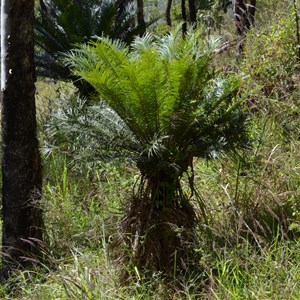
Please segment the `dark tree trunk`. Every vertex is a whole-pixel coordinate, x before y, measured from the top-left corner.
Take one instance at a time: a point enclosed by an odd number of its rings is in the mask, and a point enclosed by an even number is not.
[[[41,10],[43,14],[47,14],[48,12],[47,6],[46,5],[44,1],[45,0],[41,0],[39,1]]]
[[[196,9],[195,0],[188,0],[189,7],[190,21],[193,26],[196,26]]]
[[[187,18],[185,0],[181,0],[181,12],[183,21],[182,28],[182,34],[183,38],[184,38],[187,32]]]
[[[42,239],[42,213],[38,203],[41,193],[42,180],[41,173],[41,165],[38,145],[35,100],[35,81],[33,28],[34,16],[34,0],[2,0],[1,7],[2,24],[1,31],[1,66],[2,72],[1,77],[2,127],[2,140],[3,144],[2,163],[2,177],[3,185],[2,189],[3,215],[2,260],[2,275],[5,279],[13,268],[15,264],[23,266],[28,265],[22,257],[32,255],[36,250],[35,241]]]
[[[171,27],[172,26],[171,15],[172,0],[168,0],[167,4],[166,13],[166,19],[167,25]]]
[[[238,35],[241,36],[245,36],[245,35],[254,24],[256,8],[256,0],[250,0],[250,4],[246,4],[246,0],[234,0],[233,2],[234,14],[235,25],[236,25]]]
[[[253,26],[254,26],[255,17],[256,7],[256,0],[250,0],[250,4],[248,8],[248,14],[250,22],[250,25]]]
[[[237,30],[238,35],[240,36],[244,36],[250,28],[250,23],[247,12],[247,8],[245,0],[235,0],[233,1],[234,13],[234,19]]]
[[[140,29],[140,33],[141,37],[145,32],[146,28],[146,25],[144,17],[144,4],[143,0],[137,0],[137,20],[138,26]]]
[[[256,0],[250,0],[250,4],[246,4],[246,0],[233,0],[234,19],[237,30],[237,33],[240,38],[239,45],[238,43],[239,48],[239,52],[242,53],[243,51],[243,46],[244,38],[247,33],[254,24],[256,8]]]

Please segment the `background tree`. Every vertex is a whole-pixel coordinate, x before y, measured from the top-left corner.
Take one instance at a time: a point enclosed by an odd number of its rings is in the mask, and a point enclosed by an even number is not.
[[[195,27],[196,26],[197,18],[197,9],[195,0],[188,0],[189,14],[189,20],[191,24]],[[183,37],[187,32],[187,22],[188,16],[187,18],[186,2],[185,0],[181,0],[181,15],[183,22],[182,27],[182,31]],[[171,16],[172,0],[168,0],[167,4],[166,13],[166,21],[168,26],[172,26]]]
[[[233,5],[234,17],[235,23],[237,30],[238,35],[242,37],[245,36],[245,35],[254,24],[254,20],[256,8],[256,0],[250,0],[250,1],[249,5],[245,0],[234,0],[232,1]]]
[[[42,213],[38,203],[41,192],[42,179],[41,174],[41,167],[36,129],[35,89],[34,46],[34,33],[33,29],[34,15],[34,0],[21,1],[17,0],[2,0],[1,5],[1,58],[2,122],[2,181],[3,225],[2,248],[2,266],[3,276],[7,277],[9,271],[13,268],[13,264],[27,265],[24,258],[32,253],[35,249],[34,244],[37,239],[42,239]]]
[[[181,14],[183,22],[182,25],[182,36],[184,37],[186,35],[187,31],[187,17],[186,6],[186,2],[185,0],[181,0]]]
[[[144,17],[144,1],[142,0],[137,0],[137,22],[138,26],[140,29],[140,35],[143,35],[146,29],[146,25]]]
[[[197,13],[195,0],[188,0],[189,7],[190,23],[195,26],[196,26],[197,17]]]
[[[183,41],[178,31],[159,39],[149,34],[141,38],[136,38],[130,49],[120,42],[115,42],[103,38],[89,45],[83,45],[69,55],[69,63],[77,76],[81,76],[91,84],[99,94],[101,101],[97,109],[103,121],[99,127],[95,127],[95,122],[90,123],[94,127],[101,141],[107,141],[107,145],[116,149],[123,149],[136,163],[141,175],[139,183],[122,223],[123,241],[130,249],[135,266],[167,271],[173,270],[174,263],[179,263],[187,253],[185,245],[175,232],[179,228],[183,231],[182,237],[194,227],[195,213],[189,201],[194,192],[193,177],[193,157],[207,158],[220,151],[230,150],[243,145],[246,140],[244,116],[239,103],[235,98],[238,85],[237,80],[217,76],[216,72],[210,69],[211,53],[201,42],[200,35],[190,32]],[[189,177],[191,194],[187,195],[183,190],[180,179],[186,172]]]
[[[146,26],[143,20],[143,8],[140,4],[138,8],[138,24],[135,23],[135,12],[132,6],[132,1],[124,0],[105,0],[101,1],[97,0],[78,0],[74,1],[66,0],[50,0],[46,2],[44,0],[40,0],[37,17],[35,21],[36,43],[39,51],[37,51],[36,60],[38,75],[55,79],[64,80],[72,80],[78,89],[81,95],[88,97],[93,90],[86,82],[79,80],[71,74],[69,68],[65,66],[61,59],[61,54],[70,50],[77,43],[85,43],[97,36],[108,36],[114,39],[118,38],[129,44],[135,35],[143,34]]]
[[[166,15],[166,22],[168,26],[172,26],[171,13],[172,4],[172,0],[168,0],[167,2]]]

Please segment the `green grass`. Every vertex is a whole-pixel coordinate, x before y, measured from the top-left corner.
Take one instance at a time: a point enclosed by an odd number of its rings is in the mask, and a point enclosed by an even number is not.
[[[251,102],[248,109],[250,134],[252,145],[247,149],[209,161],[195,160],[195,184],[201,201],[193,201],[199,217],[205,203],[207,223],[200,219],[197,225],[197,238],[194,245],[195,256],[189,263],[190,272],[179,274],[168,280],[158,273],[147,275],[133,267],[127,271],[132,275],[127,285],[121,285],[118,277],[120,269],[130,267],[121,265],[113,259],[121,249],[112,251],[110,246],[118,231],[118,223],[128,202],[135,181],[139,175],[134,165],[120,158],[105,162],[91,156],[81,160],[76,151],[78,139],[74,145],[47,147],[53,142],[52,131],[43,130],[58,109],[67,104],[75,89],[64,83],[39,82],[37,102],[41,144],[44,150],[43,161],[44,182],[42,202],[45,224],[43,253],[45,258],[31,270],[18,270],[7,283],[0,286],[0,299],[52,300],[81,299],[226,299],[230,300],[241,299],[300,299],[300,241],[299,237],[300,215],[300,109],[299,71],[292,51],[288,53],[291,57],[282,57],[283,50],[290,46],[293,39],[292,27],[281,27],[270,19],[266,20],[262,15],[283,4],[275,1],[261,1],[256,30],[250,33],[250,44],[246,43],[244,61],[239,65],[231,55],[225,54],[226,62],[233,66],[233,70],[241,73],[246,78],[240,94]],[[289,18],[289,9],[277,10],[271,18]],[[216,65],[223,66],[225,56],[216,57]],[[183,187],[188,189],[188,177],[183,177]],[[257,73],[253,65],[258,65],[262,73]],[[267,34],[270,25],[273,36]]]
[[[234,199],[236,193],[246,193],[245,189],[255,189],[247,192],[253,197],[257,197],[262,193],[268,193],[254,184],[239,182],[239,186],[236,190],[238,169],[234,160],[228,160],[225,166],[225,159],[208,163],[199,160],[196,165],[197,174],[196,182],[203,198],[210,205],[210,224],[214,240],[200,232],[196,252],[201,254],[200,259],[193,262],[193,275],[185,275],[166,282],[160,274],[154,274],[151,278],[138,274],[138,280],[131,280],[127,286],[120,285],[118,279],[118,266],[112,260],[109,244],[117,230],[117,225],[126,197],[130,192],[132,174],[125,162],[100,164],[91,175],[86,171],[86,177],[80,176],[68,166],[67,159],[58,153],[54,153],[44,161],[45,182],[42,202],[45,214],[45,261],[30,271],[18,271],[10,281],[13,288],[10,292],[7,286],[2,287],[2,297],[6,299],[186,299],[260,299],[300,299],[300,255],[299,251],[300,241],[283,239],[279,229],[271,242],[265,241],[255,232],[261,247],[246,237],[252,233],[243,234],[241,229],[243,222],[235,215],[236,220],[229,213],[232,208],[228,195]],[[273,151],[273,159],[277,160],[284,153]],[[260,186],[271,179],[262,176]],[[265,172],[266,165],[262,165],[260,169]],[[274,187],[279,184],[275,177]],[[230,183],[224,191],[225,183]],[[235,224],[230,224],[230,220],[235,220]],[[107,171],[103,178],[103,170]],[[242,175],[238,180],[243,181]]]
[[[299,246],[299,241],[295,242],[279,241],[274,241],[271,245],[263,249],[262,253],[249,248],[249,244],[242,244],[237,249],[226,251],[216,259],[216,276],[211,277],[211,294],[214,299],[299,299],[300,295],[299,272],[300,265]]]

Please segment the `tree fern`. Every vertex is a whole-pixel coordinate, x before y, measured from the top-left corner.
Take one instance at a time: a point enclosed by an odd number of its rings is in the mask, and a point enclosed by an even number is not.
[[[173,33],[161,38],[148,34],[141,38],[136,38],[130,50],[126,45],[106,38],[100,38],[96,41],[82,46],[68,54],[68,63],[76,75],[80,76],[93,85],[100,96],[120,117],[132,132],[140,144],[140,149],[160,140],[166,150],[174,158],[169,158],[171,162],[176,164],[177,152],[183,151],[186,156],[196,156],[205,157],[209,156],[211,151],[230,149],[244,143],[245,137],[244,116],[239,103],[234,97],[238,87],[238,80],[219,76],[210,66],[212,53],[211,48],[202,42],[199,36],[199,32],[190,32],[185,40],[180,38],[179,29]]]
[[[68,54],[66,60],[76,76],[80,76],[91,84],[98,93],[100,104],[103,100],[121,120],[123,125],[131,132],[131,140],[124,140],[121,146],[130,153],[140,169],[141,179],[137,193],[124,221],[125,233],[132,232],[133,235],[145,234],[153,229],[159,234],[159,230],[163,230],[158,223],[165,224],[176,220],[176,224],[181,227],[189,227],[193,222],[193,210],[187,202],[188,198],[181,189],[180,179],[183,173],[193,168],[193,157],[209,158],[221,151],[226,151],[243,146],[247,143],[245,120],[241,102],[236,97],[240,79],[227,77],[217,73],[211,66],[212,50],[216,41],[204,43],[199,32],[189,32],[183,41],[178,30],[162,38],[149,34],[135,40],[130,48],[124,44],[105,38],[99,38],[88,45],[80,46]],[[155,255],[159,256],[159,261],[164,260],[161,253],[156,251],[170,240],[167,235],[150,245],[149,256],[143,256],[142,244],[136,256],[137,264],[145,266]],[[111,122],[102,122],[101,125],[109,129]],[[177,251],[177,242],[168,248]],[[193,176],[190,176],[190,186],[193,192]],[[131,247],[135,247],[136,242],[132,241]],[[107,134],[102,130],[99,136]],[[173,240],[178,241],[176,235]],[[112,144],[113,147],[121,144]]]

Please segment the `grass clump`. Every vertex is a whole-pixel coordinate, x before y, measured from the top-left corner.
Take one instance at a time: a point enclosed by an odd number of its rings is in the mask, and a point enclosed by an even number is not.
[[[216,268],[214,271],[216,275],[211,276],[210,294],[212,299],[298,299],[300,294],[299,275],[299,242],[291,242],[275,240],[265,248],[264,247],[262,252],[252,249],[248,243],[243,243],[237,248],[233,250],[224,249],[223,253],[218,256],[215,264]]]

